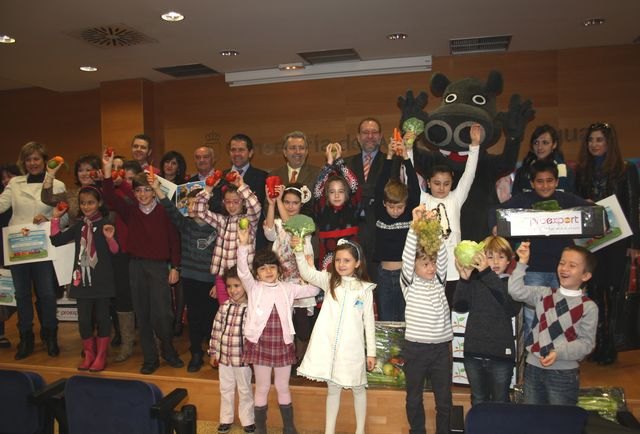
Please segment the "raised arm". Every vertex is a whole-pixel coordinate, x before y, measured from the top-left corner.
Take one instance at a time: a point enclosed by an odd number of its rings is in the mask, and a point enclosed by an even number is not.
[[[298,269],[303,280],[313,285],[326,291],[330,289],[329,282],[330,276],[328,272],[324,271],[319,271],[309,265],[303,252],[296,252],[295,256]]]

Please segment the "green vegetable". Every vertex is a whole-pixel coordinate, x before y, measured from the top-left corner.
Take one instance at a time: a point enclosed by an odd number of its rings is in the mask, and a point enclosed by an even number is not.
[[[545,200],[547,201],[543,201],[537,202],[532,205],[532,209],[536,210],[551,211],[555,211],[560,210],[562,209],[559,204],[557,200]]]
[[[295,236],[299,237],[302,241],[296,247],[296,251],[302,252],[304,247],[303,239],[305,236],[314,233],[316,229],[315,224],[312,218],[302,214],[298,214],[290,218],[283,224],[283,228],[288,232]]]
[[[454,254],[461,266],[466,267],[470,267],[473,261],[473,257],[480,251],[484,250],[484,242],[476,243],[475,241],[463,240],[456,246],[454,250]]]
[[[407,140],[407,144],[409,147],[413,145],[415,138],[419,135],[424,132],[424,127],[425,125],[423,121],[417,118],[413,117],[406,120],[405,121],[402,126],[403,131],[408,132],[413,132],[416,136],[412,139]]]
[[[240,219],[238,223],[239,228],[243,230],[247,229],[249,226],[249,222],[248,218],[244,217]]]

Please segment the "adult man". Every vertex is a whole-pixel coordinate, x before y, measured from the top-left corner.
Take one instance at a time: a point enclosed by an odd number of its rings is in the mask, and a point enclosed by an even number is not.
[[[131,147],[132,159],[139,163],[143,170],[148,170],[149,166],[149,160],[151,156],[152,152],[152,143],[151,139],[148,135],[144,134],[139,134],[134,136],[132,140]],[[153,167],[154,171],[157,175],[159,173],[159,169],[157,167]]]
[[[213,148],[206,146],[201,146],[196,149],[194,153],[194,159],[196,167],[197,173],[191,177],[188,181],[190,182],[197,181],[204,181],[209,176],[213,174],[215,161],[214,151]]]
[[[251,165],[251,160],[254,153],[254,147],[252,139],[247,135],[239,133],[232,136],[228,143],[227,147],[232,165],[230,169],[225,170],[225,174],[231,171],[236,171],[242,176],[244,183],[248,185],[257,197],[261,205],[265,203],[265,182],[267,175],[266,171],[256,168]],[[256,249],[266,247],[267,243],[262,226],[264,221],[264,213],[262,213],[258,224],[256,236]]]
[[[294,131],[285,135],[283,143],[283,154],[287,162],[285,165],[275,169],[269,174],[273,176],[279,176],[286,185],[295,182],[300,183],[306,186],[312,191],[319,174],[320,168],[306,163],[308,152],[308,145],[306,135],[300,131]],[[303,210],[308,211],[312,209],[311,200],[304,205]]]
[[[384,153],[379,152],[382,138],[381,124],[377,119],[369,117],[364,119],[359,123],[357,139],[362,151],[346,159],[346,164],[356,175],[360,186],[363,204],[363,209],[358,237],[361,244],[367,260],[367,267],[371,278],[375,281],[377,274],[377,264],[373,265],[372,256],[375,245],[375,228],[374,197],[376,181],[382,169],[385,157]]]

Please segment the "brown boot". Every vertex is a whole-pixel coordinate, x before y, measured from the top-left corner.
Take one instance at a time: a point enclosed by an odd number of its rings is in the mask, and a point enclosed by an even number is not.
[[[114,357],[114,362],[122,362],[128,359],[133,354],[133,346],[135,335],[135,316],[134,312],[119,312],[117,313],[120,326],[120,330],[122,341],[119,353]]]

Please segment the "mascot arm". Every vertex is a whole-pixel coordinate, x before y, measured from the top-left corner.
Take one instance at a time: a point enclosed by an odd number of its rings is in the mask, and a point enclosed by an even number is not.
[[[422,91],[415,97],[412,90],[408,90],[405,95],[405,97],[399,96],[397,104],[400,109],[402,114],[399,125],[402,126],[405,120],[412,118],[416,118],[422,120],[426,124],[428,121],[428,115],[424,110],[428,101],[428,95],[426,92]]]
[[[515,168],[526,126],[533,117],[535,113],[530,100],[522,101],[520,95],[514,94],[511,98],[508,112],[498,114],[498,117],[502,124],[506,138],[503,152],[497,162],[497,166],[498,178],[512,172]]]

